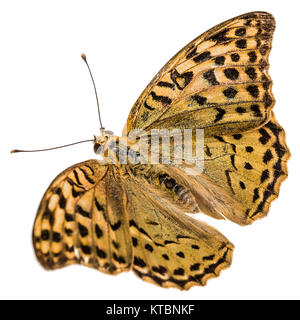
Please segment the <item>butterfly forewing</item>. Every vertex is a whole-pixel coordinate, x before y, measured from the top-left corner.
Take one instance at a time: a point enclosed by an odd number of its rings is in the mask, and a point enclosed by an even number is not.
[[[33,242],[37,257],[41,264],[48,269],[53,269],[76,263],[82,264],[110,274],[121,272],[130,268],[131,260],[131,246],[127,220],[123,205],[124,193],[118,177],[112,173],[113,167],[101,165],[94,159],[78,164],[66,170],[55,179],[46,192],[41,202],[33,230]]]
[[[155,128],[207,128],[204,134],[208,135],[232,133],[244,131],[258,126],[268,119],[274,100],[270,88],[271,80],[267,72],[268,66],[268,60],[275,23],[274,19],[270,14],[262,12],[254,12],[237,17],[221,24],[208,31],[190,43],[168,62],[152,81],[142,94],[132,109],[124,129],[125,136],[130,130],[137,128],[148,130]]]

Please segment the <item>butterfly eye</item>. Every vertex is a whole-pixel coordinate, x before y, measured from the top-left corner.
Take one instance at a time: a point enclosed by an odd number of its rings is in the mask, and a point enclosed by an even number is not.
[[[94,143],[94,151],[96,154],[100,154],[103,150],[103,145],[102,145],[98,143]]]

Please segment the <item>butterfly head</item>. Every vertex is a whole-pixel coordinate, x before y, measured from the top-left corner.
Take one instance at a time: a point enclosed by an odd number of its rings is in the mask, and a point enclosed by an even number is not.
[[[111,131],[107,130],[105,130],[101,128],[100,131],[100,135],[98,136],[94,135],[94,151],[96,154],[100,154],[104,151],[104,147],[107,142],[109,139],[109,138],[113,136],[115,134]]]

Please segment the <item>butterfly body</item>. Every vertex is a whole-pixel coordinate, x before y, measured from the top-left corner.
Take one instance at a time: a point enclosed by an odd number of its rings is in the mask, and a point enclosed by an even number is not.
[[[131,110],[121,137],[115,137],[112,133],[103,131],[94,141],[94,149],[103,159],[86,161],[68,168],[55,178],[44,195],[38,210],[33,230],[33,243],[38,260],[46,269],[54,269],[77,263],[111,274],[132,270],[142,279],[160,286],[187,289],[194,285],[205,285],[208,279],[219,275],[221,270],[230,266],[234,247],[230,241],[215,229],[185,214],[201,212],[217,219],[227,219],[240,225],[248,225],[267,215],[271,202],[278,197],[281,182],[287,177],[287,161],[290,156],[283,129],[278,123],[272,110],[275,102],[271,90],[271,79],[268,73],[268,57],[275,25],[274,17],[267,12],[252,12],[226,21],[204,33],[186,46],[166,64],[145,89]],[[177,154],[170,153],[170,162],[151,163],[151,154],[157,155],[159,160],[166,158],[160,147],[153,147],[153,130],[183,131],[203,129],[203,168],[190,168],[188,158],[179,163]],[[173,150],[182,146],[173,138],[169,141]],[[195,134],[188,143],[193,148],[199,140]],[[130,134],[135,130],[143,130],[136,141]]]

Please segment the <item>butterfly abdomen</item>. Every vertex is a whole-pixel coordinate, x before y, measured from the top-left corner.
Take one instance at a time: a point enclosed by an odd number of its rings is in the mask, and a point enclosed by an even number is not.
[[[164,167],[153,165],[138,165],[130,168],[130,171],[138,180],[146,182],[149,186],[164,194],[168,197],[170,201],[177,205],[183,210],[187,212],[199,212],[199,208],[192,194],[188,188],[185,184],[184,181],[180,181],[176,174],[171,174],[161,168],[166,168],[164,165]]]

